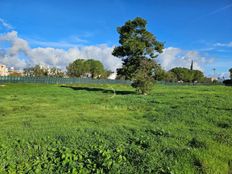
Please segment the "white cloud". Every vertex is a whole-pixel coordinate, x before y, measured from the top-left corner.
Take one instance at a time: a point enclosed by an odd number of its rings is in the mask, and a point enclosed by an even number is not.
[[[207,16],[210,16],[218,13],[232,7],[232,3],[231,3],[229,4],[228,4],[222,7],[210,12],[210,13],[207,14]]]
[[[30,39],[29,42],[34,45],[38,45],[42,47],[47,47],[62,48],[68,48],[80,46],[78,44],[74,43],[72,43],[64,41],[52,42],[37,40]]]
[[[231,3],[229,4],[228,4],[222,7],[209,12],[209,13],[206,14],[202,16],[200,16],[193,20],[194,21],[198,21],[204,18],[214,15],[218,13],[221,13],[222,11],[230,9],[232,7],[232,3]]]
[[[24,60],[19,59],[19,58],[14,56],[10,57],[7,55],[5,55],[1,56],[0,54],[0,63],[3,64],[7,65],[8,67],[12,67],[23,68],[27,66],[27,62]]]
[[[26,54],[29,50],[29,49],[28,45],[26,41],[20,38],[18,38],[17,33],[16,31],[12,31],[2,35],[0,35],[0,42],[5,42],[5,41],[10,43],[11,45],[11,47],[6,50],[4,48],[1,55],[0,53],[0,63],[6,64],[8,66],[14,66],[20,68],[22,68],[26,66],[27,64],[26,60],[22,59],[19,59],[18,54],[20,54],[21,51],[25,53]]]
[[[11,25],[6,22],[1,18],[0,19],[0,24],[5,28],[9,30],[12,30],[13,28]]]
[[[229,43],[215,43],[214,46],[219,47],[231,47],[232,49],[232,42],[227,42]]]
[[[191,63],[192,59],[194,63],[194,69],[203,70],[205,65],[212,63],[213,59],[211,58],[207,58],[201,55],[199,52],[195,51],[188,51],[180,49],[180,48],[169,47],[165,49],[164,49],[163,53],[159,55],[158,60],[158,61],[164,69],[169,70],[175,67],[183,67],[190,68]]]
[[[71,48],[65,49],[61,48],[45,47],[41,47],[31,48],[27,41],[19,37],[16,31],[13,31],[0,35],[0,42],[6,42],[10,43],[10,47],[1,49],[0,52],[0,63],[6,64],[8,66],[13,66],[17,68],[23,68],[30,65],[31,66],[38,64],[49,66],[55,66],[64,69],[71,62],[78,58],[85,59],[95,59],[101,61],[107,69],[114,71],[121,66],[121,60],[113,56],[112,53],[114,47],[110,47],[104,44],[100,45],[88,46],[76,46]],[[192,60],[194,61],[194,68],[197,69],[203,70],[204,65],[211,63],[212,59],[207,58],[203,56],[198,52],[194,51],[188,51],[177,48],[170,47],[163,50],[165,51],[158,57],[158,60],[165,69],[168,70],[174,67],[185,67],[189,68]]]
[[[47,47],[62,48],[71,48],[75,47],[84,46],[81,44],[87,44],[88,42],[88,40],[84,39],[83,40],[80,36],[76,35],[75,36],[71,36],[62,41],[61,39],[61,41],[51,42],[39,40],[31,39],[29,39],[30,44],[34,45],[38,45],[43,47]]]
[[[78,58],[85,59],[95,59],[101,61],[107,69],[114,71],[121,66],[121,60],[111,55],[113,48],[114,47],[109,47],[106,45],[98,45],[96,46],[87,46],[81,47],[71,48],[67,50],[54,48],[35,48],[31,49],[28,55],[31,58],[32,64],[39,64],[51,66],[56,66],[63,69],[71,62]]]
[[[9,50],[8,51],[9,56],[15,56],[21,51],[25,52],[26,54],[29,50],[29,47],[27,41],[23,40],[24,39],[19,38],[16,31],[12,31],[2,35],[0,35],[0,41],[7,41],[11,43],[11,46]]]
[[[4,49],[0,55],[0,63],[4,63],[8,66],[13,66],[17,68],[23,68],[29,65],[33,65],[38,64],[49,66],[56,66],[63,69],[71,62],[78,58],[87,59],[93,59],[100,60],[104,65],[108,69],[114,71],[121,66],[121,60],[111,55],[113,48],[106,45],[86,46],[77,46],[73,48],[70,48],[67,50],[59,48],[46,47],[44,48],[41,47],[33,48],[30,47],[27,41],[19,37],[16,31],[12,31],[7,33],[0,35],[0,42],[6,42],[10,43],[10,47]]]
[[[217,77],[219,77],[219,78],[224,80],[225,79],[229,79],[230,77],[230,73],[228,72],[223,72],[218,74],[217,73]]]

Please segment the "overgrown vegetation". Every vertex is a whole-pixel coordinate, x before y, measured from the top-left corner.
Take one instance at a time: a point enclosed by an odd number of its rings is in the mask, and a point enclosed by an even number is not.
[[[211,174],[231,172],[232,148],[232,102],[231,98],[232,88],[221,86],[170,86],[156,85],[150,96],[142,96],[136,95],[131,87],[123,85],[80,85],[68,86],[28,84],[6,84],[0,87],[0,173],[123,173],[127,174],[144,173],[207,173]]]

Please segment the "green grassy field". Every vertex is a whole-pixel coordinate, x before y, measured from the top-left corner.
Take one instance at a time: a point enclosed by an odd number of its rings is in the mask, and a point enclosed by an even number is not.
[[[30,84],[6,84],[0,87],[0,173],[123,173],[127,174],[144,173],[161,173],[165,174],[172,173],[222,173],[226,174],[231,170],[232,156],[232,88],[221,86],[173,86],[155,85],[151,95],[147,96],[136,95],[131,87],[124,85],[86,85],[66,86]],[[116,91],[116,96],[112,91],[113,87]]]

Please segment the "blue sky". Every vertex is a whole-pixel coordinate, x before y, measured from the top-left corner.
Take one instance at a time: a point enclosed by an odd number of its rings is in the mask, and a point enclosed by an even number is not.
[[[195,62],[201,60],[198,64],[209,76],[212,72],[212,68],[216,68],[218,74],[227,72],[232,65],[232,0],[179,0],[175,1],[171,0],[100,0],[87,0],[83,1],[71,0],[40,0],[36,1],[28,0],[0,0],[0,33],[3,35],[8,32],[17,31],[17,37],[26,41],[31,49],[40,47],[47,48],[61,49],[64,51],[74,47],[83,47],[78,49],[90,48],[92,46],[98,47],[103,44],[107,47],[111,48],[118,44],[118,35],[116,31],[116,27],[123,25],[125,21],[132,19],[138,16],[145,18],[148,23],[148,30],[154,34],[159,40],[165,42],[166,53],[171,54],[176,57],[175,61],[184,56],[189,55],[198,57]],[[6,47],[7,43],[0,43],[2,49]],[[20,52],[21,60],[29,55],[23,56]],[[172,52],[179,49],[176,54]],[[183,61],[179,64],[184,66]],[[168,59],[164,55],[164,59]],[[166,62],[173,63],[167,60]]]

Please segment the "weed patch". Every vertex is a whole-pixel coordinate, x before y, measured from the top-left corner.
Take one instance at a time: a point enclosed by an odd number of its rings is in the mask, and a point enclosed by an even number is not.
[[[203,141],[201,141],[194,137],[195,138],[193,138],[188,142],[188,146],[190,146],[192,148],[207,148],[206,142],[205,144]]]

